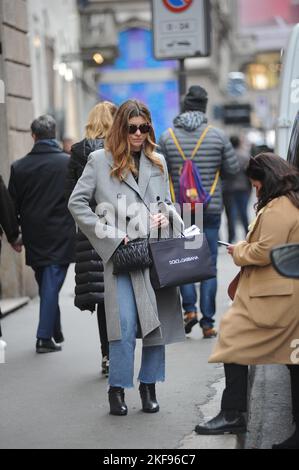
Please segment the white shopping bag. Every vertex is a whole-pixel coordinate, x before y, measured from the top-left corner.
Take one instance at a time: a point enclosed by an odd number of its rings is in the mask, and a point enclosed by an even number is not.
[[[201,233],[200,229],[196,225],[192,225],[192,226],[185,229],[183,233],[185,237],[189,238],[193,237],[197,235],[200,235]]]

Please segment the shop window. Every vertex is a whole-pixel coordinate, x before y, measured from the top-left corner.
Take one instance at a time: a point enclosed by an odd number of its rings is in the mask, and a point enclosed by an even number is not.
[[[264,53],[256,56],[255,62],[246,65],[244,71],[246,76],[246,80],[248,85],[250,89],[261,91],[271,89],[277,87],[279,83],[281,67],[281,57],[280,53]]]

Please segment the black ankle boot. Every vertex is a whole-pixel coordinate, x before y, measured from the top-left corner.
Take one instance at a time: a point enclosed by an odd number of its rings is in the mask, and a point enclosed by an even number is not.
[[[140,383],[139,390],[142,403],[142,410],[147,413],[154,413],[159,411],[159,405],[156,399],[155,387],[155,383],[150,384]]]
[[[110,414],[113,415],[122,416],[127,415],[127,407],[124,400],[124,389],[120,387],[110,387],[108,393],[110,408]]]
[[[297,428],[293,435],[283,442],[279,444],[274,444],[272,447],[272,449],[299,449],[299,429]]]
[[[220,435],[228,433],[231,434],[242,434],[246,432],[246,423],[243,415],[240,411],[234,410],[221,410],[219,414],[204,424],[198,425],[194,428],[196,433],[202,435]]]

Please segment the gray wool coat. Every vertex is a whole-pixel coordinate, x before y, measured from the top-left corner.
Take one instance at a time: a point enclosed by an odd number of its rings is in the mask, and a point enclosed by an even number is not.
[[[149,233],[149,212],[146,206],[151,209],[151,213],[158,212],[157,200],[159,203],[159,209],[167,216],[171,215],[174,236],[179,234],[183,225],[182,220],[171,203],[167,166],[163,155],[155,154],[160,158],[164,168],[164,175],[142,152],[140,160],[139,179],[137,184],[131,172],[121,181],[110,175],[113,167],[113,159],[111,154],[104,150],[99,150],[92,153],[81,177],[78,181],[70,198],[68,207],[79,227],[102,258],[104,265],[105,301],[108,341],[121,340],[121,331],[119,313],[119,306],[117,300],[117,276],[113,274],[113,268],[112,255],[128,233],[130,238],[138,238],[138,235],[130,236],[133,222],[140,231],[142,237]],[[168,288],[155,292],[151,286],[149,268],[130,273],[137,306],[140,328],[144,346],[162,345],[181,341],[185,339],[179,290],[175,288]],[[90,209],[89,202],[93,196],[98,204],[96,214]],[[138,225],[132,214],[132,208],[139,202],[137,211],[138,217]],[[162,230],[162,237],[167,235]]]

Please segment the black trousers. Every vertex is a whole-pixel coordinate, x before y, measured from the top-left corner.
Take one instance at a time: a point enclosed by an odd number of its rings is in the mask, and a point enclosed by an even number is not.
[[[222,395],[221,410],[237,410],[243,412],[247,412],[247,395],[248,373],[248,366],[233,364],[224,364],[226,383],[226,387]],[[290,372],[292,403],[292,411],[295,423],[299,426],[299,365],[287,365]]]
[[[287,366],[290,372],[291,384],[292,409],[293,417],[294,421],[298,427],[299,425],[299,365],[289,365]]]
[[[229,243],[232,243],[235,239],[235,228],[236,222],[233,218],[233,213],[232,209],[233,205],[233,193],[229,191],[223,191],[223,203],[227,220],[228,235],[228,239]]]
[[[107,334],[106,320],[105,309],[104,303],[101,303],[97,304],[97,317],[99,333],[100,338],[101,348],[102,357],[107,356],[109,359],[109,346]]]
[[[221,404],[221,410],[237,410],[243,412],[247,412],[247,396],[248,374],[248,366],[241,365],[235,364],[224,364],[225,375],[226,383],[226,387],[223,392]]]

